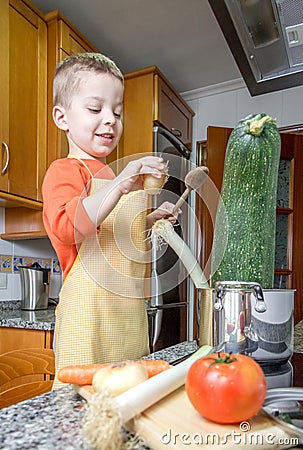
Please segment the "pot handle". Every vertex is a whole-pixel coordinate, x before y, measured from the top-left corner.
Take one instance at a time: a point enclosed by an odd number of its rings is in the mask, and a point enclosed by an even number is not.
[[[261,313],[265,312],[267,309],[264,299],[263,292],[260,284],[252,282],[228,281],[221,281],[215,283],[215,289],[217,293],[216,297],[217,299],[214,305],[214,309],[218,311],[223,309],[223,298],[225,293],[224,288],[229,287],[237,288],[241,289],[242,288],[251,288],[256,298],[255,309],[256,312]]]
[[[255,309],[256,312],[261,313],[265,312],[267,309],[264,299],[263,292],[261,287],[259,284],[255,284],[253,287],[253,292],[256,298]]]

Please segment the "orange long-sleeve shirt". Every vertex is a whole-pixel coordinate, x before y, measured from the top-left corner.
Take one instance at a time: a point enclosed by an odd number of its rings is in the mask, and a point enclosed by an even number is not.
[[[73,264],[77,255],[79,245],[86,237],[90,236],[97,231],[88,216],[82,204],[82,199],[89,195],[91,177],[85,166],[79,160],[72,158],[63,158],[54,161],[47,170],[43,183],[42,189],[43,199],[43,220],[46,231],[59,259],[64,279],[65,279]],[[97,160],[83,160],[95,178],[109,179],[113,179],[115,176],[112,170],[105,164]]]

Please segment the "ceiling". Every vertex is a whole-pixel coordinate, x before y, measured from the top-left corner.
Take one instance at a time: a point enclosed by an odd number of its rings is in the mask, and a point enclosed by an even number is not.
[[[240,78],[241,76],[209,5],[208,0],[86,0],[30,0],[44,13],[58,9],[102,52],[113,59],[124,73],[152,65],[156,65],[171,82],[180,93]]]

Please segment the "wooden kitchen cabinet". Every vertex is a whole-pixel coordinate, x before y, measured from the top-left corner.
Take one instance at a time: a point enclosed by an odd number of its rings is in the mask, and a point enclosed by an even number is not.
[[[303,125],[291,128],[287,127],[280,129],[281,143],[281,153],[279,174],[278,191],[276,245],[275,288],[296,289],[295,298],[295,324],[303,319],[303,275],[302,271],[303,261],[303,237],[302,233],[303,223],[303,185],[301,181],[303,169]],[[232,129],[228,128],[209,126],[207,132],[207,140],[199,143],[197,150],[197,164],[208,165],[210,178],[220,193],[221,190],[226,146]],[[210,276],[210,257],[212,246],[214,221],[218,197],[214,198],[214,191],[204,186],[203,197],[197,196],[196,213],[201,230],[202,242],[201,249],[197,249],[200,254],[200,264],[205,269],[206,277]],[[277,250],[278,245],[284,252],[281,258]],[[212,205],[212,215],[206,205]],[[281,199],[281,191],[285,192]]]
[[[26,0],[0,0],[1,11],[0,18],[0,27],[1,45],[0,54],[1,60],[0,83],[0,135],[1,140],[0,181],[0,206],[12,206],[15,199],[18,206],[23,200],[26,207],[30,206],[30,199],[37,208],[42,201],[41,186],[46,167],[46,120],[47,30],[42,14]]]
[[[6,198],[5,204],[7,208],[5,218],[5,233],[1,235],[1,239],[18,239],[46,237],[46,232],[44,228],[42,217],[42,204],[41,187],[46,168],[55,159],[66,156],[68,151],[65,133],[57,129],[53,122],[52,115],[52,83],[56,65],[68,55],[81,52],[92,51],[99,51],[58,11],[54,11],[47,14],[41,19],[34,21],[35,15],[29,15],[29,25],[24,26],[25,30],[15,33],[23,43],[27,28],[34,22],[37,30],[37,35],[30,31],[31,55],[39,44],[35,40],[35,36],[43,36],[43,41],[39,47],[40,51],[39,58],[39,72],[36,78],[40,80],[39,89],[39,97],[37,94],[34,81],[29,74],[35,75],[37,67],[28,57],[28,48],[25,53],[20,43],[18,50],[21,54],[21,48],[26,58],[26,64],[22,65],[24,57],[18,60],[17,69],[20,74],[26,73],[32,87],[27,94],[33,105],[38,104],[41,112],[38,117],[40,128],[36,125],[28,127],[27,123],[31,119],[32,107],[26,103],[26,108],[20,108],[20,99],[24,99],[24,94],[20,90],[25,88],[23,82],[20,86],[16,108],[26,117],[21,133],[14,133],[22,143],[24,136],[24,130],[30,129],[33,141],[37,133],[39,137],[39,158],[37,166],[37,160],[27,153],[20,152],[21,156],[17,163],[13,160],[11,166],[16,171],[22,169],[22,173],[16,172],[16,180],[25,185],[24,194],[37,179],[40,203],[36,204],[29,201],[25,204],[15,199],[13,203]],[[38,177],[34,172],[27,169],[27,165],[39,167]],[[11,0],[11,3],[21,6],[22,1]],[[32,10],[27,2],[27,9],[22,10],[23,14]],[[5,152],[2,151],[2,168],[5,163]],[[8,79],[8,74],[1,72],[0,79],[4,74]],[[0,21],[8,25],[1,16]],[[33,71],[29,70],[28,65],[33,66]],[[0,99],[5,94],[1,90]],[[4,4],[8,0],[0,0]],[[23,164],[23,156],[27,162]],[[5,178],[7,183],[8,176],[6,173]],[[32,142],[31,149],[35,148]],[[1,192],[0,194],[0,207],[1,205]],[[15,83],[19,86],[18,79]],[[0,52],[4,52],[2,46]],[[5,103],[1,101],[3,108]],[[4,142],[8,142],[4,136]],[[14,19],[13,24],[18,21]],[[11,16],[15,17],[16,13]]]
[[[5,234],[0,236],[4,238],[21,233],[31,235],[33,231],[45,235],[41,217],[42,203],[41,187],[46,167],[46,118],[47,54],[47,28],[42,14],[26,0],[0,0],[1,13],[0,18],[0,31],[1,41],[0,54],[1,60],[0,83],[0,132],[1,146],[0,169],[0,207],[6,207],[5,219],[6,223]],[[33,214],[38,218],[33,223],[31,219]]]
[[[14,328],[0,327],[0,354],[16,350],[29,349],[53,349],[53,331],[47,330],[24,329],[20,328]],[[28,375],[16,378],[5,384],[5,388],[7,389],[22,385],[22,383],[29,383],[39,381],[48,381],[53,379],[53,376],[40,373],[38,374]]]
[[[47,95],[48,101],[48,112],[47,110],[48,130],[47,144],[48,146],[48,156],[47,161],[48,165],[57,158],[66,157],[68,152],[67,140],[64,132],[58,129],[53,122],[52,115],[53,100],[52,95],[52,86],[55,69],[59,62],[69,55],[84,52],[99,52],[99,50],[90,43],[65,17],[60,11],[56,10],[46,14],[45,19],[47,23],[48,49],[47,51],[48,57],[48,91]]]
[[[116,151],[109,156],[108,162],[112,162],[118,159],[135,154],[149,152],[153,152],[153,126],[155,122],[160,124],[169,130],[174,134],[185,144],[190,148],[192,143],[192,120],[194,113],[183,99],[156,66],[152,66],[140,70],[125,74],[125,89],[124,100],[123,123],[124,129],[122,137]]]
[[[155,116],[154,120],[159,122],[163,125],[182,141],[186,145],[191,149],[192,141],[192,118],[194,113],[160,72],[154,76],[155,88],[154,92],[155,94]]]

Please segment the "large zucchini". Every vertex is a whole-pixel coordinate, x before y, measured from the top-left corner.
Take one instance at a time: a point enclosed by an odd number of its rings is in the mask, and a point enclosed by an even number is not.
[[[275,244],[277,184],[280,153],[280,136],[274,119],[262,113],[255,115],[250,115],[241,120],[231,133],[226,150],[221,197],[216,217],[212,255],[212,286],[217,281],[238,281],[259,282],[263,288],[273,288],[274,278]]]

